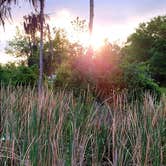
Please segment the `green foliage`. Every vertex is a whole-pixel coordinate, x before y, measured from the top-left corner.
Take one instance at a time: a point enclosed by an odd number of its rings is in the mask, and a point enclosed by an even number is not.
[[[151,76],[163,84],[165,84],[166,70],[166,62],[165,58],[166,46],[166,28],[165,24],[166,20],[165,16],[152,19],[150,22],[141,24],[134,34],[129,37],[127,45],[122,49],[116,45],[111,45],[107,40],[100,51],[94,51],[93,57],[89,57],[84,48],[79,43],[70,43],[67,39],[64,30],[54,29],[53,36],[46,32],[46,36],[49,40],[44,41],[44,71],[48,76],[55,75],[53,82],[53,91],[44,90],[39,99],[35,90],[31,90],[27,85],[34,86],[38,78],[38,48],[32,47],[26,37],[18,33],[13,41],[9,42],[8,52],[16,56],[27,56],[28,66],[9,64],[5,66],[0,66],[0,81],[6,87],[1,86],[0,90],[1,96],[0,127],[0,140],[1,144],[4,148],[0,150],[3,157],[0,161],[0,165],[9,164],[11,162],[17,165],[106,165],[165,165],[166,161],[163,158],[166,152],[165,119],[165,98],[156,102],[156,98],[166,91],[164,88],[160,89]],[[73,23],[76,27],[76,31],[82,30],[83,26],[85,22],[78,19]],[[102,102],[102,106],[97,102],[98,98]],[[12,84],[15,88],[11,88],[6,85]],[[146,90],[152,94],[145,94]],[[127,99],[131,99],[129,103]],[[124,96],[124,91],[127,92]]]
[[[95,52],[95,58],[89,58],[85,55],[79,55],[68,59],[58,68],[57,72],[57,76],[55,80],[55,87],[63,89],[64,88],[71,90],[72,89],[77,95],[79,91],[86,90],[88,86],[94,96],[97,96],[102,101],[112,98],[112,95],[116,93],[117,94],[126,91],[128,92],[129,98],[134,95],[136,97],[141,98],[145,91],[148,91],[153,94],[156,94],[156,96],[160,96],[160,92],[158,86],[151,77],[149,69],[146,64],[140,63],[132,63],[130,64],[125,61],[124,60],[119,47],[116,45],[111,45],[110,43],[106,42],[104,46],[103,46],[99,52]]]
[[[70,64],[63,64],[58,68],[57,73],[56,80],[55,84],[57,84],[55,86],[63,88],[66,86],[68,86],[66,85],[70,82],[71,74],[71,69],[69,65]]]
[[[77,96],[81,91],[85,91],[87,89],[89,82],[86,74],[86,76],[84,75],[83,77],[83,73],[75,68],[73,68],[71,64],[67,63],[63,63],[58,69],[56,73],[56,77],[54,85],[55,89],[65,89],[70,91],[73,90],[74,94]]]
[[[14,65],[7,66],[9,65],[7,65],[4,67],[0,65],[0,82],[6,85],[8,85],[10,81],[9,80],[11,79],[12,75],[12,70],[16,68],[15,67]]]
[[[38,75],[38,71],[37,66],[28,67],[24,66],[16,66],[13,64],[9,64],[5,66],[0,66],[0,82],[5,85],[6,85],[10,84],[15,86],[18,85],[28,86],[29,85],[33,86],[37,83]]]
[[[17,67],[15,72],[13,74],[12,78],[12,82],[15,86],[16,85],[20,84],[24,86],[25,85],[32,85],[32,86],[36,84],[37,82],[38,76],[37,72],[38,74],[37,66],[28,67],[24,66],[20,66],[18,67]]]
[[[121,49],[117,44],[110,44],[106,39],[104,46],[99,50],[92,52],[94,53],[93,57],[89,56],[86,49],[78,42],[72,43],[67,39],[66,32],[62,29],[53,28],[53,33],[50,33],[49,27],[46,27],[45,32],[45,38],[49,40],[44,40],[44,73],[51,78],[52,75],[56,75],[55,80],[49,80],[55,89],[64,89],[73,90],[77,95],[80,91],[85,90],[89,87],[93,94],[100,97],[102,101],[111,97],[115,93],[119,94],[124,91],[132,92],[133,91],[140,96],[141,92],[149,91],[158,95],[160,94],[157,85],[154,80],[158,83],[165,85],[166,70],[165,49],[166,51],[165,28],[165,16],[159,16],[146,23],[140,24],[135,33],[130,36],[125,47]],[[31,65],[38,65],[39,54],[38,49],[32,48],[28,40],[27,36],[22,35],[18,30],[17,34],[13,41],[9,41],[8,53],[12,53],[16,56],[27,56],[28,65],[30,68],[28,69],[18,67],[18,70],[12,69],[16,73],[11,75],[12,71],[6,71],[1,73],[3,80],[13,80],[13,84],[17,84],[21,79],[23,84],[27,84],[26,80],[32,80],[28,77],[31,76],[33,81],[35,77],[31,71]],[[85,22],[83,22],[78,17],[74,23],[73,21],[73,26],[84,29]],[[36,45],[39,45],[39,40],[35,39]],[[24,71],[26,73],[25,80],[23,75]]]
[[[16,57],[21,57],[28,58],[30,55],[30,47],[28,39],[18,27],[16,27],[16,33],[12,40],[8,41],[8,46],[6,48],[6,53]]]
[[[159,87],[154,81],[151,77],[148,67],[144,64],[139,64],[133,63],[135,64],[129,64],[125,66],[122,67],[124,72],[124,83],[126,86],[127,91],[128,89],[129,94],[134,95],[134,97],[138,97],[138,98],[142,96],[142,93],[143,95],[145,91],[148,91],[154,95],[155,94],[156,96],[160,96],[160,92]]]
[[[150,51],[150,55],[151,53],[152,55],[149,61],[151,71],[155,79],[160,82],[161,85],[166,85],[166,39],[162,39],[164,40],[157,41],[154,46]]]
[[[48,40],[44,40],[44,72],[46,75],[50,75],[55,73],[55,71],[61,63],[65,60],[68,55],[71,55],[74,49],[72,45],[68,40],[65,32],[63,29],[59,29],[55,28],[54,27],[52,35],[51,37],[47,28],[45,28],[45,38],[49,38],[49,42]],[[17,28],[16,34],[12,40],[8,42],[8,46],[6,48],[6,53],[16,57],[20,57],[25,59],[26,64],[30,67],[36,64],[38,67],[39,59],[39,47],[38,49],[39,43],[39,39],[36,35],[36,34],[37,33],[33,34],[33,40],[29,35],[25,35],[17,26]]]
[[[166,17],[165,15],[163,16],[159,16],[154,18],[148,22],[147,23],[143,23],[137,28],[135,33],[134,33],[129,37],[125,47],[123,49],[123,53],[125,56],[127,62],[130,63],[137,63],[146,62],[146,64],[150,65],[150,70],[152,73],[154,78],[160,83],[164,85],[165,85],[166,75],[166,53],[165,55],[166,49]]]

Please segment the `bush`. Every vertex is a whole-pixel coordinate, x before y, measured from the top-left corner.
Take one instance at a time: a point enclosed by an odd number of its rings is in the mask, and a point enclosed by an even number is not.
[[[148,67],[142,63],[143,64],[139,64],[133,63],[134,64],[129,64],[125,66],[122,67],[124,72],[124,84],[125,84],[127,89],[128,89],[129,94],[131,94],[138,98],[140,98],[145,91],[147,91],[154,95],[158,97],[161,95],[159,87],[154,81],[151,77]]]
[[[0,66],[0,81],[3,85],[7,85],[10,84],[15,86],[20,84],[24,86],[29,85],[33,86],[34,85],[36,84],[38,77],[38,70],[37,66],[33,66],[29,67],[21,65],[22,66],[17,66],[14,64],[8,64],[5,66]]]
[[[116,95],[125,91],[127,91],[129,95],[129,99],[132,96],[136,97],[140,99],[145,91],[149,91],[150,93],[155,94],[158,98],[160,95],[160,91],[158,86],[151,77],[151,73],[149,71],[149,67],[144,63],[133,63],[129,64],[120,53],[119,49],[115,51],[114,46],[108,44],[102,47],[101,52],[93,53],[96,54],[95,58],[84,56],[80,56],[74,59],[73,59],[72,63],[66,62],[60,66],[60,67],[57,71],[57,77],[55,81],[55,88],[59,87],[64,88],[71,90],[72,89],[76,94],[90,86],[90,89],[93,95],[98,98],[101,102],[110,98],[109,102],[112,102],[112,96],[116,94]]]
[[[74,95],[77,96],[82,91],[88,90],[87,89],[88,85],[90,82],[88,81],[87,74],[86,76],[80,71],[76,68],[73,68],[71,64],[67,63],[63,63],[58,69],[56,75],[55,84],[54,82],[54,87],[56,90],[59,89],[63,89],[65,88],[66,90],[73,91]]]
[[[35,85],[38,79],[38,70],[37,66],[28,67],[24,66],[19,66],[18,68],[17,66],[15,73],[14,72],[12,78],[12,82],[15,86],[16,85],[20,84],[24,86],[29,85],[33,86],[34,85]]]

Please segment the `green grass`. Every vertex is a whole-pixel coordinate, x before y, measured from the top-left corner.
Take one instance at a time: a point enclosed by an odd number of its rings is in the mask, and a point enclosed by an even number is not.
[[[89,166],[94,165],[122,165],[126,166],[131,165],[151,165],[158,166],[166,164],[165,158],[166,152],[166,125],[165,115],[166,101],[164,97],[160,101],[156,102],[152,96],[146,94],[143,103],[135,101],[128,103],[125,95],[116,97],[112,104],[98,105],[92,97],[88,94],[80,94],[80,97],[75,98],[72,93],[62,92],[53,93],[47,90],[38,98],[36,91],[29,88],[16,87],[18,88],[9,87],[5,88],[1,87],[0,92],[0,111],[0,165],[4,165],[49,166],[68,166],[85,165]]]

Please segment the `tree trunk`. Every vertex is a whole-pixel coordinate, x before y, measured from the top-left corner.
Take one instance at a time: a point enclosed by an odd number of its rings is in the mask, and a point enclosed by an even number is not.
[[[93,26],[94,12],[94,0],[90,0],[90,17],[89,24],[89,28],[90,38],[92,35],[93,30]]]
[[[43,80],[43,29],[44,13],[44,0],[41,0],[40,3],[40,48],[39,63],[39,78],[38,87],[38,91],[39,95],[41,94],[42,90],[43,82],[42,84]]]
[[[89,58],[92,58],[93,54],[92,42],[92,38],[93,26],[94,12],[94,0],[90,0],[90,9],[89,24],[89,40],[90,40],[89,44],[90,42],[89,47],[87,54]]]
[[[51,33],[49,25],[47,25],[48,34],[49,44],[49,59],[50,65],[49,70],[50,68],[49,72],[49,76],[51,76],[53,73],[53,61],[54,55],[53,46],[53,42],[51,38]]]

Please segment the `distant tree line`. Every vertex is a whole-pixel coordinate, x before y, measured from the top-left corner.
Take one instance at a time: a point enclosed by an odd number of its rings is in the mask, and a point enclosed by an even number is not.
[[[92,56],[86,56],[87,50],[89,48],[84,48],[79,42],[71,43],[67,38],[65,31],[61,29],[54,28],[51,36],[49,26],[44,26],[43,32],[44,32],[43,48],[44,62],[44,81],[50,83],[49,79],[53,75],[57,76],[51,81],[53,89],[61,89],[65,88],[69,90],[75,90],[76,94],[80,91],[85,90],[89,85],[93,95],[98,96],[103,100],[109,97],[112,92],[120,93],[126,91],[130,92],[135,90],[135,94],[148,90],[153,93],[160,94],[159,90],[159,86],[166,86],[166,45],[166,28],[165,24],[166,20],[166,16],[158,16],[146,23],[142,23],[136,30],[136,32],[130,35],[126,43],[122,48],[117,45],[109,43],[106,39],[104,46],[98,51],[94,51]],[[18,29],[16,35],[13,40],[9,41],[8,47],[6,48],[6,52],[17,57],[27,57],[21,63],[25,68],[34,69],[39,67],[39,51],[38,46],[40,41],[37,35],[25,33],[24,36]],[[6,68],[1,66],[1,71],[4,75]],[[32,79],[36,79],[37,77],[32,76]],[[1,81],[3,82],[3,77],[1,77]],[[38,72],[34,72],[38,76]],[[30,79],[30,76],[25,78]],[[23,81],[20,78],[20,83]]]

